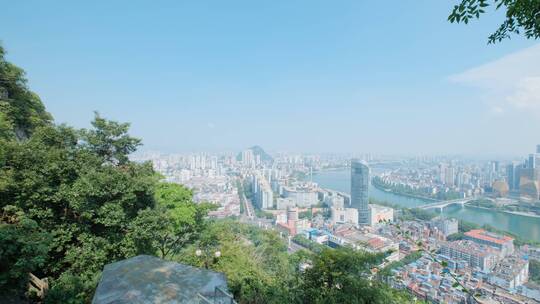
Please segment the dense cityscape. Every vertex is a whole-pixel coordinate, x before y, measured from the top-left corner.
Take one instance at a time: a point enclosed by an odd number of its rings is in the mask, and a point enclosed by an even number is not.
[[[540,300],[540,282],[529,278],[530,261],[540,261],[539,239],[516,242],[509,231],[489,231],[479,227],[467,228],[462,221],[442,214],[442,209],[454,205],[490,209],[538,218],[540,171],[540,144],[535,151],[522,160],[500,160],[484,161],[445,157],[379,157],[367,154],[351,159],[345,155],[308,155],[279,153],[272,157],[257,145],[235,155],[142,153],[133,158],[138,161],[151,161],[156,171],[164,175],[167,181],[185,185],[194,191],[194,199],[199,202],[212,202],[220,206],[209,214],[215,217],[235,217],[254,225],[277,231],[289,243],[289,251],[310,250],[310,242],[334,248],[346,245],[366,252],[387,254],[379,277],[395,288],[406,290],[418,298],[438,303],[463,303],[470,295],[463,289],[474,290],[480,298],[496,299],[504,303],[529,303]],[[314,176],[337,170],[350,171],[350,193],[338,191],[314,182]],[[385,201],[370,200],[369,192],[372,187],[387,192],[422,199],[425,203],[412,209]]]
[[[535,137],[540,128],[540,0],[364,1],[243,1],[14,1],[0,0],[0,304],[527,304],[540,304],[540,139]]]

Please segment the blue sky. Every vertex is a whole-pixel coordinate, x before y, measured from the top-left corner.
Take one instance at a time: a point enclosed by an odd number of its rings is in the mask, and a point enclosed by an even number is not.
[[[447,23],[446,19],[456,1],[185,1],[13,1],[1,0],[0,39],[8,52],[8,59],[26,70],[31,88],[39,94],[58,123],[87,127],[95,109],[107,118],[132,122],[132,133],[144,139],[144,149],[170,152],[238,150],[257,143],[270,151],[327,152],[511,154],[522,155],[533,151],[540,129],[540,49],[535,42],[516,37],[495,45],[487,45],[487,37],[504,17],[498,12],[466,26]]]

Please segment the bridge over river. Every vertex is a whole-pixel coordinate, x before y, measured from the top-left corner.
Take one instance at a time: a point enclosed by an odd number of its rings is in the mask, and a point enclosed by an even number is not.
[[[481,198],[482,197],[478,196],[476,197],[462,198],[458,199],[442,201],[429,202],[425,202],[427,203],[419,206],[415,208],[425,209],[423,210],[432,209],[438,209],[441,211],[446,207],[452,205],[459,205],[463,206],[469,201]],[[351,199],[349,194],[344,192],[336,191],[328,189],[323,189],[327,191],[336,192],[338,195],[343,197],[346,205],[350,203],[350,199]]]
[[[442,209],[448,206],[453,205],[460,205],[462,206],[469,201],[473,200],[478,198],[465,198],[463,199],[457,199],[453,200],[441,201],[436,202],[427,204],[422,206],[419,206],[418,208],[427,210],[428,209],[440,209],[442,212]]]

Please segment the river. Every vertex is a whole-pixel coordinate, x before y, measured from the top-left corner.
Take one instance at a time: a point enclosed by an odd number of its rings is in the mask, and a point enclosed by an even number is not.
[[[488,224],[498,229],[508,231],[527,239],[540,241],[540,218],[531,217],[478,208],[467,206],[463,207],[454,205],[444,208],[443,215],[475,223],[481,225]],[[313,181],[317,183],[322,187],[348,193],[350,193],[350,169],[323,171],[313,174]],[[416,207],[426,204],[427,202],[421,199],[396,194],[384,191],[370,185],[370,198],[409,208]]]

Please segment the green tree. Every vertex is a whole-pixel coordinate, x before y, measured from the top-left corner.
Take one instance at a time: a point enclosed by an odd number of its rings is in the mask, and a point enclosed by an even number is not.
[[[312,219],[313,217],[313,213],[312,208],[309,208],[309,209],[305,211],[301,211],[298,216],[301,219],[307,218],[308,219]]]
[[[114,123],[94,124],[96,128],[90,131],[85,131],[86,134],[114,134],[109,137],[99,137],[105,142],[115,146],[114,161],[100,153],[94,146],[102,146],[96,139],[91,146],[83,137],[81,132],[65,126],[45,125],[34,129],[32,135],[26,140],[3,140],[0,150],[0,208],[10,204],[21,210],[27,218],[36,222],[40,228],[51,235],[50,251],[42,269],[43,275],[53,278],[52,288],[55,289],[55,279],[67,272],[80,277],[84,280],[100,272],[105,264],[137,253],[129,244],[134,243],[128,239],[130,225],[138,216],[140,210],[154,207],[155,203],[153,193],[157,178],[150,164],[139,164],[127,161],[127,154],[134,140],[124,140],[125,147],[116,138],[128,138],[125,128]],[[92,290],[85,290],[86,297],[91,295]],[[111,130],[111,126],[118,126],[118,130]]]
[[[383,256],[364,253],[346,247],[338,249],[325,249],[320,254],[315,256],[311,268],[307,269],[301,278],[297,291],[296,298],[298,302],[303,303],[407,303],[411,301],[409,296],[395,291],[379,281],[367,279],[371,276],[371,269],[382,261]]]
[[[292,240],[296,243],[306,248],[315,253],[319,253],[323,251],[327,246],[315,242],[308,239],[303,235],[298,235],[294,236]]]
[[[130,223],[130,228],[129,239],[133,241],[133,245],[136,247],[135,252],[141,253],[154,254],[158,253],[161,258],[169,258],[179,253],[188,243],[192,243],[198,238],[199,234],[204,228],[206,223],[205,218],[208,212],[216,207],[215,205],[206,203],[196,204],[191,200],[192,196],[191,191],[180,185],[168,183],[160,183],[157,187],[155,196],[158,204],[157,208],[150,208],[139,211],[139,215]]]
[[[294,280],[296,265],[288,254],[286,245],[276,232],[264,230],[232,220],[231,219],[213,221],[209,223],[195,243],[189,246],[176,256],[176,260],[199,267],[207,267],[223,273],[227,276],[229,289],[239,303],[283,303],[288,302],[290,295],[290,282]],[[213,257],[216,250],[221,253],[219,258]],[[204,251],[199,256],[194,253],[198,250]],[[294,261],[298,261],[302,258],[294,255]]]
[[[49,249],[50,238],[49,234],[40,230],[36,222],[26,217],[24,213],[13,206],[5,206],[0,215],[0,294],[7,294],[16,297],[20,296],[27,285],[29,273],[32,272],[41,273],[41,267],[43,267],[46,260]]]
[[[71,304],[90,303],[93,292],[99,281],[100,273],[88,273],[84,275],[76,274],[70,271],[61,274],[60,277],[55,280],[53,288],[48,293],[44,302],[46,304],[56,304],[60,303],[65,304]]]
[[[458,227],[460,233],[462,233],[467,232],[471,230],[480,228],[480,226],[478,224],[469,222],[467,221],[459,220]]]
[[[540,261],[534,259],[530,259],[529,262],[529,271],[530,279],[534,282],[538,284],[540,284]]]
[[[200,232],[204,227],[205,221],[203,221],[209,211],[214,210],[218,207],[214,204],[208,203],[195,203],[191,200],[193,195],[192,191],[182,185],[170,183],[160,183],[156,185],[155,195],[155,199],[158,205],[166,209],[175,225],[180,226],[185,225],[195,232]]]
[[[94,121],[92,123],[94,128],[89,130],[82,130],[82,138],[84,141],[84,147],[99,156],[103,158],[106,162],[121,165],[125,164],[129,161],[128,156],[130,153],[134,152],[141,143],[141,139],[133,138],[127,133],[129,129],[129,123],[120,123],[113,121],[109,121],[103,118],[96,112]]]
[[[497,10],[501,9],[505,9],[505,19],[496,31],[488,37],[488,43],[495,43],[511,37],[510,34],[522,34],[528,39],[538,39],[540,36],[540,0],[462,0],[459,4],[455,5],[447,20],[453,23],[463,23],[467,24],[471,19],[478,18],[485,13],[489,6],[494,5]]]

